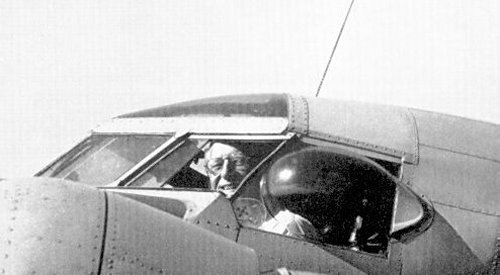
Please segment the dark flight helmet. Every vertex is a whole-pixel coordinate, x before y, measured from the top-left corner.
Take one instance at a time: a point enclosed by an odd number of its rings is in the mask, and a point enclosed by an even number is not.
[[[286,209],[307,219],[332,243],[342,244],[347,241],[354,225],[354,221],[363,200],[363,190],[367,180],[365,174],[373,174],[374,170],[372,166],[367,164],[364,160],[348,152],[326,148],[309,148],[285,155],[273,164],[263,178],[261,186],[261,193],[266,206],[271,214],[281,210]]]

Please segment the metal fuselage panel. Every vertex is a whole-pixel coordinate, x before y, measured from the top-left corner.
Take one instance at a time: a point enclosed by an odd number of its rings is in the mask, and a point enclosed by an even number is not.
[[[485,265],[490,265],[497,249],[495,243],[498,236],[500,221],[500,162],[498,158],[500,146],[500,128],[492,124],[428,112],[412,110],[415,116],[418,127],[420,153],[418,166],[408,170],[406,175],[412,188],[430,201],[441,216],[444,222],[448,223],[458,237],[455,241],[465,243],[476,258]],[[445,256],[443,260],[455,261]],[[471,259],[464,261],[475,262]],[[437,249],[442,248],[433,246]]]
[[[487,267],[477,257],[449,223],[438,213],[434,217],[433,225],[424,233],[409,243],[402,245],[401,259],[402,267],[401,274],[471,274],[479,271],[483,271]]]
[[[471,156],[425,146],[421,146],[419,165],[413,169],[407,169],[410,184],[412,188],[425,197],[433,204],[435,209],[442,217],[443,221],[449,224],[460,238],[455,240],[466,244],[477,258],[485,264],[489,264],[495,252],[495,242],[497,237],[500,220],[498,209],[499,200],[498,171],[500,171],[500,164],[495,162]],[[435,222],[432,227],[436,226]]]
[[[405,157],[406,161],[411,162],[416,162],[418,157],[417,135],[414,123],[406,109],[394,107],[328,100],[315,98],[313,99],[308,99],[309,111],[309,136],[341,144],[345,144],[353,147],[395,156],[400,158]]]
[[[119,274],[123,273],[142,274],[150,273],[177,274],[256,274],[258,266],[256,255],[252,249],[238,245],[234,241],[184,221],[169,214],[149,206],[124,197],[116,193],[109,193],[109,209],[105,250],[103,258],[103,275],[111,272]]]
[[[104,240],[106,213],[105,195],[101,192],[83,185],[71,184],[63,180],[37,178],[33,179],[21,179],[1,181],[0,192],[3,196],[0,200],[0,234],[1,238],[0,249],[3,255],[0,259],[0,273],[5,274],[98,274],[101,266],[102,245]]]
[[[300,240],[272,233],[251,229],[242,228],[237,243],[254,248],[258,255],[260,272],[264,272],[282,267],[287,267],[288,269],[322,273],[329,274],[368,274],[340,259],[318,246],[310,243],[304,240]]]
[[[188,191],[161,189],[120,188],[106,188],[105,190],[125,196],[143,203],[164,212],[172,214],[186,222],[194,224],[202,228],[222,236],[232,241],[236,241],[239,228],[240,227],[237,221],[230,202],[222,193],[211,191]]]
[[[49,178],[35,178],[15,181],[1,181],[0,190],[3,197],[0,201],[0,210],[1,238],[0,249],[4,254],[0,261],[0,272],[7,274],[258,274],[257,256],[252,249],[239,245],[232,240],[199,227],[158,209],[116,193],[98,189],[79,183]]]
[[[412,109],[411,111],[415,118],[418,129],[420,146],[426,146],[459,153],[493,161],[500,163],[500,127],[494,124],[475,120],[448,115]]]

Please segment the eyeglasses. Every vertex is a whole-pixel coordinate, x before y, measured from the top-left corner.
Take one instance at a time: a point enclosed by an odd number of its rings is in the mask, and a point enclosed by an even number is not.
[[[228,169],[232,171],[238,171],[236,172],[246,173],[248,166],[246,157],[239,155],[235,155],[231,154],[223,157],[209,159],[206,163],[205,167],[208,174],[215,176],[220,174],[225,165],[225,161],[227,161]]]

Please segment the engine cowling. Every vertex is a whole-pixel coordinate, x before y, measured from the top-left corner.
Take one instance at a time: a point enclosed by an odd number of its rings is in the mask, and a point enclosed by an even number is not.
[[[237,244],[223,237],[183,221],[177,217],[144,204],[111,192],[100,190],[84,185],[57,179],[34,178],[32,179],[9,180],[0,182],[0,222],[1,250],[4,254],[0,259],[0,273],[13,274],[113,274],[258,274],[257,256],[252,249]]]

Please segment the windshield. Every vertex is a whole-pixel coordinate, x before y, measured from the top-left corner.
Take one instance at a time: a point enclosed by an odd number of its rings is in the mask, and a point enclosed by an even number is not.
[[[61,158],[41,172],[36,176],[43,176],[59,178],[75,181],[84,182],[96,186],[102,186],[110,183],[119,178],[123,173],[127,171],[169,139],[169,136],[129,135],[93,135],[83,141]]]
[[[267,156],[280,142],[276,140],[270,141],[257,141],[218,140],[190,138],[185,140],[164,154],[153,160],[150,165],[141,170],[141,172],[130,178],[130,182],[126,186],[141,187],[205,189],[221,191],[227,195],[232,195],[246,176],[250,174],[253,168]]]
[[[207,142],[207,140],[185,140],[170,150],[166,155],[160,156],[154,163],[152,167],[144,171],[134,178],[132,182],[128,186],[154,187],[173,188],[171,187],[186,188],[208,188],[208,183],[203,164],[198,160],[203,157],[203,152],[201,149]]]

